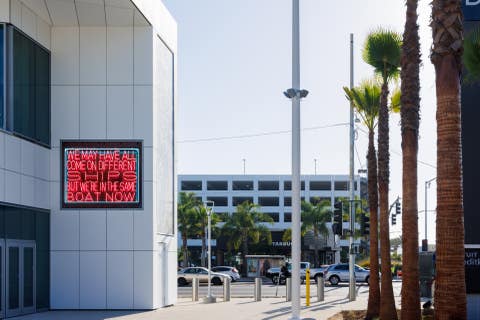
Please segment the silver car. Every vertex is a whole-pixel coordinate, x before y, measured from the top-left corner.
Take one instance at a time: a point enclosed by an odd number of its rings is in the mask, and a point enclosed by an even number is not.
[[[187,285],[189,283],[195,278],[199,279],[199,282],[208,282],[208,269],[201,267],[189,267],[183,269],[178,272],[177,277],[177,282],[179,286]],[[215,285],[219,285],[223,284],[224,279],[230,276],[224,274],[215,272],[211,272],[211,283]]]
[[[215,266],[217,267],[213,267],[210,269],[214,272],[221,273],[230,276],[232,282],[234,282],[240,279],[241,277],[238,271],[235,267],[227,266]]]
[[[336,285],[341,282],[349,282],[349,264],[334,264],[328,267],[324,272],[324,280],[329,281],[332,285]],[[359,266],[355,264],[354,274],[357,282],[365,282],[369,284],[370,271]]]

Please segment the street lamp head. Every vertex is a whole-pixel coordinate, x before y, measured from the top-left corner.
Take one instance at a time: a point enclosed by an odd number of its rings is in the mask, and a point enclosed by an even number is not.
[[[287,98],[291,99],[295,97],[296,95],[296,90],[292,88],[290,88],[283,92],[283,93]]]
[[[300,98],[305,98],[309,93],[309,91],[304,89],[303,89],[301,90],[300,91]]]

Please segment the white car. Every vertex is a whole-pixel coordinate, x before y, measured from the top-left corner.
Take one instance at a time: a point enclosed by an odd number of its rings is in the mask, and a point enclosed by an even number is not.
[[[235,267],[227,266],[218,266],[210,268],[212,271],[224,274],[230,276],[232,282],[238,281],[241,277],[238,271]]]
[[[177,277],[177,282],[179,286],[187,285],[189,283],[195,278],[199,279],[199,282],[208,282],[208,269],[201,267],[189,267],[183,269],[178,272]],[[215,272],[211,272],[211,283],[215,285],[222,285],[225,279],[230,276],[224,274]]]

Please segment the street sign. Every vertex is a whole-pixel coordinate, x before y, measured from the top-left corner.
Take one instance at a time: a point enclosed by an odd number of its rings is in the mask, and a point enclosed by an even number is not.
[[[480,21],[480,0],[462,0],[462,9],[465,21]]]

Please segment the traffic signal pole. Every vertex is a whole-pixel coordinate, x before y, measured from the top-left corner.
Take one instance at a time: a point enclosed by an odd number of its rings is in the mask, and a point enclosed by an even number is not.
[[[350,212],[350,237],[349,260],[349,301],[353,301],[356,299],[355,286],[355,277],[354,270],[355,260],[355,256],[353,248],[354,244],[355,219],[354,202],[354,113],[353,104],[354,103],[350,102],[350,150],[349,154],[350,158],[350,170],[349,174],[350,182],[350,204],[349,208]],[[350,91],[353,87],[353,34],[350,34]]]

